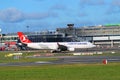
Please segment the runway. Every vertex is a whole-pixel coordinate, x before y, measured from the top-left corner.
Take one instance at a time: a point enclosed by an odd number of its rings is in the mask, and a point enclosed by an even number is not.
[[[0,66],[30,66],[39,65],[43,65],[52,64],[50,65],[59,64],[72,64],[76,63],[83,64],[94,64],[101,63],[102,65],[102,61],[105,59],[107,59],[109,65],[109,62],[120,62],[120,56],[57,56],[53,58],[58,58],[58,60],[54,61],[47,61],[49,62],[43,61],[31,62],[27,62],[23,63],[25,62],[17,63],[0,63]]]

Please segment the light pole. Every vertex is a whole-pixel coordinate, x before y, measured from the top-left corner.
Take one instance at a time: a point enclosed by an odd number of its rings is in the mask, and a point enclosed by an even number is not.
[[[29,31],[29,26],[26,26],[27,30],[28,33]]]
[[[0,42],[2,46],[2,32],[1,34],[2,30],[0,27]]]

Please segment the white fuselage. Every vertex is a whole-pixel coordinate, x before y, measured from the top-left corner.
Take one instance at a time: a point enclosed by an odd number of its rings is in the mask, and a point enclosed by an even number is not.
[[[69,48],[91,48],[96,46],[89,42],[60,42],[56,43],[58,42],[40,42],[38,43],[27,43],[27,46],[31,48],[38,49],[50,49],[57,50],[58,49],[58,43],[59,43],[59,45],[63,45]]]

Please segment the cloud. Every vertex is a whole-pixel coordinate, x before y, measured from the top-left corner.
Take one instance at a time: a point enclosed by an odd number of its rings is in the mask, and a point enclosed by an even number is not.
[[[51,9],[58,10],[66,10],[67,8],[65,5],[58,4],[54,5]]]
[[[97,5],[101,5],[105,4],[105,1],[103,0],[80,0],[80,6],[83,7],[86,5],[91,5],[92,6]]]
[[[25,20],[24,19],[24,14],[20,11],[14,8],[10,8],[0,11],[0,20],[4,22],[17,22]]]
[[[80,13],[82,12],[78,13],[78,17],[84,17],[88,16],[87,13],[84,12]]]
[[[25,13],[16,9],[17,8],[7,8],[9,9],[1,10],[0,13],[0,20],[4,22],[13,22],[11,23],[17,22],[21,22],[25,20],[31,20],[29,19],[34,20],[39,20],[52,17],[57,17],[58,16],[57,13],[49,12],[45,12],[39,13],[41,12],[37,13]]]
[[[108,11],[107,9],[106,11],[107,16],[109,14],[115,14],[120,12],[120,0],[112,0],[112,1],[109,5]]]
[[[47,18],[51,17],[55,17],[59,16],[55,13],[50,12],[46,12],[44,13],[33,13],[25,14],[25,19],[32,19],[30,20],[34,19],[32,20],[38,20]]]
[[[34,1],[38,1],[42,2],[43,1],[47,1],[45,0],[32,0]]]
[[[110,6],[106,12],[107,15],[112,14],[116,14],[120,12],[120,8],[119,7],[111,6]]]
[[[120,0],[113,0],[112,3],[113,6],[117,6],[120,7]]]
[[[35,0],[38,1],[45,1],[43,0]]]

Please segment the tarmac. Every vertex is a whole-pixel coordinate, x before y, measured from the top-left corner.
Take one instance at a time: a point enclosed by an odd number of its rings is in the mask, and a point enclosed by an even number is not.
[[[41,56],[38,58],[51,58],[49,57],[54,58],[58,58],[58,60],[54,61],[42,61],[32,62],[28,62],[14,63],[0,63],[0,66],[27,66],[42,65],[46,65],[51,64],[49,65],[62,64],[103,64],[103,60],[107,60],[108,64],[112,62],[116,62],[114,63],[119,62],[120,62],[120,56],[107,56],[103,55],[101,56],[87,55],[81,55],[75,56],[77,55],[73,56],[53,56],[45,57]],[[90,49],[86,49],[80,50],[82,49],[76,49],[76,52],[74,53],[83,52],[84,54],[84,52],[88,53],[89,52],[102,52],[111,51],[109,52],[119,51],[120,49],[120,48],[94,48]],[[57,53],[60,54],[62,53]],[[65,54],[67,54],[66,52]]]
[[[51,64],[49,65],[62,64],[77,64],[75,63],[84,64],[103,64],[103,60],[107,60],[108,64],[111,62],[120,62],[120,56],[56,56],[53,58],[60,58],[58,60],[54,61],[47,61],[49,62],[45,61],[41,61],[33,62],[28,62],[14,63],[0,63],[0,66],[31,66],[42,65],[46,65]],[[44,58],[48,58],[46,57],[41,57]]]

